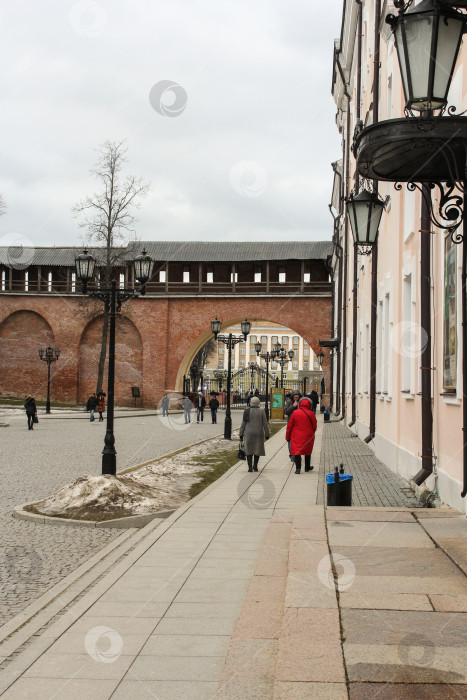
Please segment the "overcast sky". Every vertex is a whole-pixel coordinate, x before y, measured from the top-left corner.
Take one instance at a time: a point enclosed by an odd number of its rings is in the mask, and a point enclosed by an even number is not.
[[[0,50],[2,54],[0,189],[8,209],[0,221],[0,246],[15,242],[32,245],[78,245],[83,235],[71,213],[74,203],[97,188],[89,172],[96,160],[95,148],[107,140],[128,140],[127,172],[151,182],[151,191],[137,212],[136,237],[141,240],[184,240],[243,241],[322,240],[332,237],[332,220],[328,209],[332,183],[331,162],[339,157],[339,139],[334,118],[336,109],[331,96],[333,42],[339,33],[343,0],[165,0],[126,0],[43,0],[17,0],[0,8]]]

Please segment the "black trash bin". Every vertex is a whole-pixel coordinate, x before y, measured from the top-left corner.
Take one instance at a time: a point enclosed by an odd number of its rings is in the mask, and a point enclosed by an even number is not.
[[[327,495],[327,506],[352,506],[352,487],[353,475],[344,473],[340,473],[336,467],[335,473],[326,473]]]

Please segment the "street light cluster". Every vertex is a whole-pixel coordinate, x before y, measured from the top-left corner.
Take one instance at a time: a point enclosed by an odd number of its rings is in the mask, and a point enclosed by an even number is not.
[[[134,277],[140,285],[139,290],[133,289],[117,288],[115,278],[111,282],[111,287],[102,287],[88,292],[87,286],[94,276],[96,260],[86,249],[75,260],[77,278],[81,281],[83,294],[96,298],[103,302],[109,315],[109,348],[106,433],[102,455],[102,474],[116,475],[116,455],[114,429],[114,395],[115,373],[115,343],[116,313],[120,311],[122,303],[127,300],[145,294],[147,282],[151,279],[154,262],[145,250],[133,260]]]

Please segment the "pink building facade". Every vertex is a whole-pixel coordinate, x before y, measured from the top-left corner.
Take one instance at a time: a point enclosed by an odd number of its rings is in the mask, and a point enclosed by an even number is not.
[[[433,473],[423,482],[445,503],[466,513],[466,499],[460,495],[465,487],[463,414],[462,291],[462,243],[455,246],[448,232],[431,224],[429,232],[421,229],[421,193],[407,190],[405,183],[399,191],[391,181],[376,183],[380,196],[387,201],[381,221],[376,255],[356,254],[345,201],[355,186],[364,186],[356,174],[356,162],[352,149],[355,127],[360,119],[365,127],[379,121],[404,117],[405,103],[394,39],[385,17],[390,12],[397,13],[392,2],[344,0],[341,35],[335,44],[332,92],[337,107],[336,124],[342,139],[342,151],[333,165],[335,176],[331,208],[334,219],[333,285],[334,290],[333,333],[341,342],[333,356],[333,409],[390,469],[409,480],[430,461]],[[428,343],[431,350],[431,377],[432,455],[423,455],[422,424],[422,371],[422,352]],[[432,242],[429,271],[431,332],[427,333],[421,322],[421,239],[425,235]],[[449,92],[449,105],[456,105],[458,113],[467,108],[467,71],[463,69],[467,56],[467,46],[463,43]],[[376,365],[372,373],[372,278],[376,280],[376,297],[373,289],[373,301],[376,307]],[[374,405],[373,424],[371,413],[372,400]]]

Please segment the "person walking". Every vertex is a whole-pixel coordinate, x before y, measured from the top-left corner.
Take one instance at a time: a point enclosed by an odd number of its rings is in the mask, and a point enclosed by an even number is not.
[[[216,396],[213,396],[209,402],[209,407],[211,411],[212,424],[216,424],[217,422],[217,411],[219,407],[219,402]]]
[[[310,393],[310,397],[312,405],[311,404],[311,409],[316,415],[316,409],[319,402],[319,396],[317,392],[313,389]]]
[[[184,412],[185,424],[190,423],[191,421],[191,411],[193,407],[192,400],[191,402],[190,398],[185,396],[182,401],[182,405]]]
[[[286,440],[290,441],[291,453],[294,458],[296,469],[295,474],[301,474],[301,456],[305,456],[305,473],[314,469],[311,465],[311,456],[313,449],[317,424],[317,420],[315,415],[311,409],[311,401],[308,397],[301,399],[296,410],[292,412],[287,426],[286,435]]]
[[[284,413],[287,418],[287,423],[288,423],[293,412],[298,408],[299,402],[301,398],[301,393],[297,390],[291,393],[289,402],[285,406]],[[291,446],[290,441],[288,438],[289,454],[289,459],[293,462],[295,462],[293,454],[291,451]]]
[[[33,430],[34,420],[36,416],[37,412],[36,403],[34,397],[28,396],[25,401],[24,406],[26,411],[28,427],[28,430]]]
[[[92,393],[87,402],[86,407],[86,411],[90,411],[90,422],[93,422],[95,420],[94,413],[98,405],[98,401],[97,397],[95,393]]]
[[[196,401],[197,415],[197,423],[199,423],[201,418],[201,422],[203,422],[204,416],[204,409],[206,405],[206,401],[201,391],[198,394]]]
[[[168,417],[169,405],[169,398],[166,393],[161,401],[162,415],[164,417]]]
[[[240,439],[244,441],[244,447],[248,465],[248,472],[258,471],[258,467],[259,457],[265,455],[264,441],[270,437],[269,428],[265,413],[260,404],[260,398],[253,396],[250,400],[250,407],[244,411],[239,433]]]
[[[97,407],[99,414],[99,422],[103,422],[103,413],[105,410],[105,400],[106,394],[102,391],[100,391],[97,396]]]

